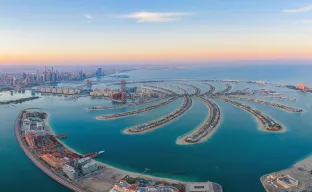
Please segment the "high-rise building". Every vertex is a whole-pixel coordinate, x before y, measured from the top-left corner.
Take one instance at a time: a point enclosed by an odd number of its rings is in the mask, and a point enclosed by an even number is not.
[[[27,75],[24,71],[23,73],[23,80],[25,80],[27,76]]]
[[[16,86],[16,78],[14,77],[10,79],[10,85],[12,86]]]
[[[44,78],[43,82],[46,82],[47,80],[47,67],[45,66],[44,76],[43,80]]]
[[[121,80],[120,85],[121,92],[125,92],[126,90],[126,81],[125,80]]]
[[[98,170],[98,164],[94,161],[92,161],[82,166],[81,170],[84,175],[88,174],[97,170]]]
[[[36,79],[37,82],[40,82],[40,74],[39,70],[37,70]]]
[[[98,68],[96,72],[96,76],[102,76],[102,68]]]
[[[65,164],[62,169],[63,171],[69,178],[73,180],[77,178],[78,174],[72,166]]]

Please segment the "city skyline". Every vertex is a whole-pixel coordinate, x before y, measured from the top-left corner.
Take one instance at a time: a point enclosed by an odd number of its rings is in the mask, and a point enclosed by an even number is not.
[[[249,2],[237,0],[231,2],[219,1],[190,1],[186,0],[169,2],[163,0],[152,3],[140,0],[125,2],[119,0],[115,1],[64,1],[45,1],[31,0],[26,3],[18,0],[1,2],[0,15],[0,65],[21,65],[38,64],[47,65],[53,63],[53,65],[67,64],[108,63],[132,63],[198,62],[228,61],[241,60],[312,60],[312,19],[312,3],[306,0],[295,1],[285,0]]]

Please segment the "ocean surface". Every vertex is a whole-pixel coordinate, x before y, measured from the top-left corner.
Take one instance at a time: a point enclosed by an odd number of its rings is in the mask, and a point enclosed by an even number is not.
[[[15,105],[0,105],[0,168],[1,172],[0,191],[7,192],[17,192],[24,191],[39,192],[43,191],[52,192],[65,192],[69,190],[48,177],[30,161],[19,146],[14,134],[14,121],[20,111],[26,108],[38,107],[50,113],[50,125],[57,134],[67,134],[68,138],[64,142],[74,149],[82,153],[104,150],[107,151],[96,160],[130,171],[141,172],[146,168],[152,169],[151,175],[191,181],[212,181],[221,184],[226,192],[260,192],[264,191],[259,180],[262,175],[287,168],[312,153],[312,117],[312,95],[278,87],[244,84],[233,84],[233,91],[248,87],[252,89],[258,89],[262,88],[273,89],[281,93],[286,97],[296,98],[298,101],[274,101],[304,109],[306,112],[299,114],[288,113],[271,107],[252,103],[248,104],[266,113],[285,126],[287,130],[285,133],[270,133],[260,131],[255,120],[249,113],[229,104],[217,101],[221,109],[222,119],[220,126],[213,136],[206,142],[195,145],[182,146],[176,145],[176,139],[195,128],[203,122],[208,113],[205,105],[199,100],[194,98],[192,108],[180,118],[154,131],[141,135],[126,135],[121,132],[130,126],[144,123],[163,116],[179,107],[182,102],[181,98],[164,107],[135,116],[109,121],[97,121],[95,117],[100,115],[133,110],[144,106],[131,107],[124,109],[117,109],[101,111],[86,111],[87,107],[95,105],[109,105],[110,101],[104,99],[85,97],[75,100],[68,100],[64,97],[51,95],[43,96],[39,99]],[[129,72],[130,80],[153,80],[188,79],[190,83],[200,87],[203,91],[207,91],[208,87],[201,83],[191,80],[202,79],[222,79],[261,80],[271,82],[293,84],[304,83],[312,87],[312,66],[256,66],[252,67],[176,70],[140,70]],[[25,93],[1,93],[0,100],[7,100],[30,96],[30,92],[26,91]],[[216,91],[224,89],[224,83],[212,83],[217,87]],[[98,84],[93,87],[115,87],[102,84]],[[187,91],[192,92],[191,88],[183,86]],[[71,86],[65,83],[61,86]],[[165,83],[177,85],[173,82]]]

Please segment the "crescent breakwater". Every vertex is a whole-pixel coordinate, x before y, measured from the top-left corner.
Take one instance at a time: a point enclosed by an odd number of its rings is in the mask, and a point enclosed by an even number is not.
[[[207,83],[202,83],[204,84],[208,86],[209,86],[209,90],[208,91],[203,93],[203,95],[207,95],[212,94],[215,90],[215,86],[211,85],[213,84]]]
[[[156,99],[149,99],[142,102],[135,103],[123,104],[118,105],[102,106],[97,106],[89,107],[88,110],[104,110],[111,109],[124,108],[133,106],[137,106],[150,103],[159,101],[164,99],[166,98],[158,98]]]
[[[129,134],[134,134],[145,133],[149,131],[154,130],[167,123],[179,117],[185,113],[192,105],[192,100],[190,96],[186,95],[187,96],[184,96],[183,102],[181,106],[173,112],[172,112],[165,116],[157,120],[151,121],[147,123],[133,127],[127,128],[124,132],[124,133]]]
[[[165,92],[171,93],[170,94],[171,96],[176,95],[177,95],[177,93],[173,91],[162,87],[149,85],[145,85],[145,87],[148,87],[161,90]]]
[[[179,83],[179,84],[188,86],[193,88],[194,92],[194,93],[189,95],[193,96],[195,95],[198,96],[199,96],[201,92],[201,91],[202,90],[197,87],[193,85],[185,83]]]
[[[197,128],[186,135],[179,138],[178,138],[176,143],[180,145],[190,144],[194,144],[206,141],[210,138],[217,128],[220,121],[221,113],[220,114],[220,109],[217,104],[210,100],[206,99],[202,97],[197,97],[200,99],[205,103],[209,111],[209,114],[203,124],[202,124]]]
[[[257,103],[270,106],[283,110],[288,111],[286,112],[299,113],[303,112],[303,110],[298,108],[296,108],[289,106],[284,105],[270,102],[256,99],[248,98],[244,97],[232,96],[228,96],[229,98],[241,100],[251,102]]]
[[[14,100],[4,101],[0,101],[0,105],[12,104],[16,104],[25,102],[37,99],[41,98],[37,96],[35,97],[22,98],[20,99]]]
[[[167,84],[166,85],[166,86],[173,87],[178,89],[182,92],[184,93],[180,94],[177,95],[181,96],[186,95],[190,93],[186,92],[188,91],[183,88],[175,85]]]
[[[232,89],[232,85],[228,84],[225,84],[226,88],[225,89],[214,94],[215,95],[221,95],[228,92]]]
[[[240,108],[245,110],[254,116],[257,120],[261,122],[261,128],[263,131],[276,132],[281,132],[285,130],[285,128],[268,116],[258,110],[254,109],[247,105],[231,100],[224,98],[212,96],[211,98],[213,98],[221,101],[226,102]]]
[[[130,111],[122,113],[112,114],[103,116],[99,116],[95,118],[98,120],[110,120],[124,117],[138,115],[138,114],[153,110],[158,109],[156,108],[162,107],[169,104],[174,101],[178,99],[179,98],[178,96],[174,96],[167,100],[158,104],[147,107],[132,111]]]

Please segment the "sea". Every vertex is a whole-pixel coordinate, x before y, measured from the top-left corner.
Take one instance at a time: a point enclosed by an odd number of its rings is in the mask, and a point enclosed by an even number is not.
[[[133,110],[151,105],[153,103],[126,108],[101,111],[87,111],[87,107],[97,105],[111,105],[109,100],[100,98],[82,97],[74,101],[62,96],[44,95],[38,94],[40,99],[13,105],[0,105],[0,112],[0,192],[18,192],[22,191],[41,192],[65,192],[70,191],[46,175],[29,160],[18,144],[14,132],[14,121],[21,110],[28,108],[40,108],[49,113],[49,123],[56,134],[67,134],[68,138],[62,141],[68,146],[82,153],[106,150],[97,160],[125,170],[141,173],[146,168],[151,168],[150,175],[189,181],[211,181],[221,184],[225,192],[260,192],[264,191],[259,179],[262,175],[290,167],[298,161],[312,154],[312,95],[280,87],[248,84],[232,84],[233,91],[246,88],[253,90],[265,88],[277,91],[285,97],[296,98],[296,101],[284,101],[261,98],[263,100],[268,100],[304,109],[304,113],[295,114],[259,104],[247,103],[251,106],[264,112],[287,128],[285,133],[270,133],[259,130],[257,122],[249,113],[227,103],[215,101],[221,108],[222,120],[218,129],[208,141],[194,145],[176,145],[176,139],[192,130],[201,124],[208,114],[206,106],[199,100],[194,98],[193,105],[189,111],[179,118],[151,132],[140,135],[128,135],[123,133],[123,129],[159,118],[173,111],[181,105],[181,98],[161,108],[138,115],[114,120],[104,121],[96,121],[96,116]],[[129,80],[186,80],[205,91],[209,90],[207,86],[195,80],[213,79],[258,80],[275,83],[296,85],[302,83],[312,87],[312,66],[300,66],[295,64],[288,66],[281,65],[195,69],[139,70],[128,72]],[[25,93],[11,92],[1,92],[0,101],[31,96],[31,91]],[[213,82],[217,91],[225,88],[224,83]],[[112,85],[98,83],[93,88],[117,87]],[[62,83],[57,86],[75,86],[68,83]],[[191,87],[179,85],[191,92]],[[165,83],[176,85],[176,81],[169,81]],[[110,80],[108,76],[103,80]],[[128,86],[141,86],[133,84]],[[162,83],[152,83],[158,85]]]

